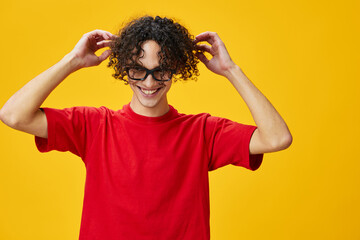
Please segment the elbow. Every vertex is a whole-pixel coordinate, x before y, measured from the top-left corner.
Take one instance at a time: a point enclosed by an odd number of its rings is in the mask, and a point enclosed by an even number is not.
[[[15,117],[3,107],[3,108],[0,109],[0,119],[3,123],[12,128],[17,129],[20,123],[19,122],[18,118]]]
[[[3,107],[2,109],[1,107],[0,112],[0,120],[5,123],[5,118],[6,114]]]
[[[293,139],[291,133],[289,132],[288,134],[284,135],[282,140],[281,143],[281,149],[282,147],[281,151],[282,150],[289,148],[291,146]]]
[[[271,144],[270,143],[272,151],[273,152],[280,151],[289,148],[291,145],[293,140],[292,136],[290,132],[289,132],[285,134],[282,134],[282,136],[279,136],[279,138],[273,140]]]

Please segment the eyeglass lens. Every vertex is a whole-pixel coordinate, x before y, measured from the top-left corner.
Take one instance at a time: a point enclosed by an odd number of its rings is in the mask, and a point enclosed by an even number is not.
[[[147,76],[148,74],[152,74],[155,80],[162,81],[166,81],[170,80],[172,76],[172,72],[171,70],[157,69],[149,70],[145,68],[129,68],[128,70],[128,74],[131,79],[138,80],[144,80]]]

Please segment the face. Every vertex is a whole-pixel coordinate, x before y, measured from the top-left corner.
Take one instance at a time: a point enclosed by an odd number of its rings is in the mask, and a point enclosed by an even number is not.
[[[167,93],[172,85],[172,80],[165,82],[156,81],[150,73],[146,79],[141,81],[128,79],[131,88],[133,92],[133,96],[130,105],[133,111],[141,115],[154,117],[163,115],[169,110],[169,106],[167,100]],[[153,40],[149,40],[143,43],[142,48],[144,50],[143,54],[139,59],[139,65],[148,69],[151,70],[159,67],[159,58],[158,54],[161,50],[160,46]]]

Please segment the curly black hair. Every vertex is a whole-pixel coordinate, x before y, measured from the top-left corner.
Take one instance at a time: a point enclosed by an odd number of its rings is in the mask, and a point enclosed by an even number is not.
[[[199,60],[195,55],[198,51],[193,42],[194,36],[190,34],[186,28],[170,19],[166,17],[162,18],[158,16],[154,17],[150,16],[144,16],[133,20],[126,24],[119,32],[110,47],[111,53],[109,60],[108,67],[113,67],[115,71],[112,77],[125,81],[125,85],[129,83],[126,75],[126,68],[130,66],[135,66],[143,51],[141,47],[144,42],[148,40],[153,40],[157,42],[161,48],[159,55],[160,68],[165,69],[170,69],[175,70],[174,81],[191,79],[196,80],[199,75],[199,71],[197,67]]]

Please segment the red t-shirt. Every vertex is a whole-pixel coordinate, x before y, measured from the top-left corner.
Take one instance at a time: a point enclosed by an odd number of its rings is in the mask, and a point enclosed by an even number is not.
[[[77,107],[60,110],[56,109],[44,108],[48,123],[48,139],[36,137],[36,143],[39,151],[44,152],[52,150],[69,151],[81,157],[86,167],[86,178],[80,234],[79,240],[171,240],[210,240],[209,214],[210,216],[209,200],[208,171],[230,164],[256,170],[261,164],[263,155],[249,155],[249,141],[256,126],[244,125],[222,118],[214,117],[207,114],[187,115],[179,113],[171,105],[169,111],[161,117],[148,117],[136,114],[127,104],[118,112],[104,107],[97,108],[89,107]]]

